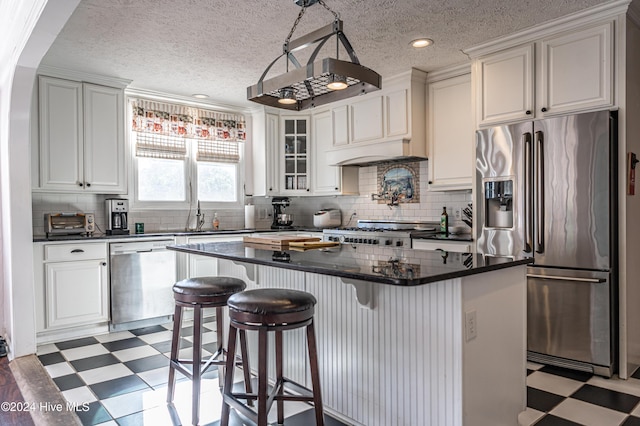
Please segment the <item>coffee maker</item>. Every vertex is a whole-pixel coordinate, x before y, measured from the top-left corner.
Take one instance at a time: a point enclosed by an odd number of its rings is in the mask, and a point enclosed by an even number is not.
[[[124,199],[113,199],[105,199],[106,207],[106,233],[110,235],[116,235],[129,234],[128,221],[128,200]]]
[[[273,217],[273,222],[271,226],[272,229],[292,229],[293,215],[284,213],[284,208],[290,205],[290,199],[287,197],[273,197],[272,201],[272,205],[274,210]]]

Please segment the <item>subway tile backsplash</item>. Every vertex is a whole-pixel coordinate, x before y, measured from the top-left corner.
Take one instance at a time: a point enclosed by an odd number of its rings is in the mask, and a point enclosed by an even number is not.
[[[322,208],[339,208],[342,212],[343,226],[355,226],[357,219],[381,219],[439,221],[443,205],[447,207],[450,224],[462,224],[459,218],[455,218],[455,209],[463,209],[472,199],[471,191],[439,192],[426,191],[428,178],[428,161],[421,161],[420,166],[420,203],[402,203],[396,207],[390,207],[372,200],[371,195],[379,192],[377,178],[377,166],[360,167],[359,172],[360,195],[356,196],[291,197],[291,204],[285,211],[294,215],[294,225],[309,227],[313,226],[313,213]],[[94,213],[99,230],[105,231],[106,223],[104,208],[104,200],[114,195],[38,193],[34,192],[32,196],[33,220],[33,232],[35,236],[44,235],[44,214],[51,212],[79,212]],[[175,210],[138,211],[132,210],[129,215],[129,227],[133,233],[134,223],[141,222],[145,224],[145,233],[183,231],[195,228],[195,211]],[[272,222],[271,198],[266,197],[248,197],[246,201],[256,205],[256,228],[261,229],[268,229]],[[244,209],[220,209],[215,211],[220,221],[220,229],[244,229]],[[204,230],[211,230],[215,210],[203,210],[205,217]],[[357,213],[353,218],[351,213]]]

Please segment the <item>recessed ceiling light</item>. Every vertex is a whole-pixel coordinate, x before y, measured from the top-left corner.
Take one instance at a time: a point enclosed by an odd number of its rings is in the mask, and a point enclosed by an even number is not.
[[[192,96],[199,99],[204,99],[209,98],[209,96],[205,94],[193,94]]]
[[[410,45],[415,48],[423,48],[431,45],[434,43],[432,39],[426,38],[420,38],[414,40],[410,42]]]

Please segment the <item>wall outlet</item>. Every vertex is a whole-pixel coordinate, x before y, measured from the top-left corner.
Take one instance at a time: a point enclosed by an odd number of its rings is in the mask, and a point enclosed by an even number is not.
[[[457,220],[460,220],[461,218],[461,209],[459,207],[455,207],[457,208],[454,208],[454,215]]]
[[[472,310],[465,313],[465,337],[467,342],[477,337],[477,315],[476,310]]]

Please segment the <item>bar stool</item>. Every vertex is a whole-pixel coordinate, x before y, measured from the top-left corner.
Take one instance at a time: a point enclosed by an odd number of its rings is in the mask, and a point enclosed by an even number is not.
[[[230,323],[229,327],[228,354],[235,354],[237,330],[242,340],[242,331],[258,331],[258,390],[256,395],[248,391],[244,394],[232,392],[233,374],[232,356],[228,357],[223,390],[223,404],[220,426],[228,426],[231,406],[260,426],[266,426],[268,413],[274,400],[277,401],[277,421],[280,426],[284,423],[284,401],[313,401],[317,426],[323,426],[324,424],[315,334],[313,322],[314,308],[316,301],[315,297],[307,292],[284,289],[254,289],[232,295],[228,300]],[[307,343],[312,384],[312,391],[289,379],[283,377],[283,331],[306,327]],[[275,332],[276,383],[269,395],[267,391],[268,373],[267,369],[268,347],[268,332]],[[297,394],[284,395],[285,384],[289,385]],[[246,405],[257,399],[257,413]],[[246,404],[240,400],[247,400]]]
[[[202,374],[206,372],[210,366],[216,365],[220,368],[229,364],[233,370],[237,362],[233,351],[234,356],[228,357],[228,364],[223,357],[227,353],[223,346],[223,307],[227,305],[227,301],[230,296],[246,289],[245,281],[230,277],[197,277],[183,280],[176,283],[173,287],[175,306],[169,372],[167,399],[168,404],[173,401],[176,370],[183,374],[192,380],[192,424],[197,425],[199,420],[200,387]],[[202,308],[211,308],[216,307],[217,339],[217,350],[208,360],[202,360],[201,340],[202,336]],[[178,359],[180,335],[182,320],[183,308],[194,308],[192,359]],[[244,333],[240,335],[241,353],[245,384],[247,392],[251,392],[250,373],[248,363],[246,340]],[[223,383],[222,376],[219,371],[219,383],[221,388]],[[193,367],[190,372],[186,367],[189,363]]]

